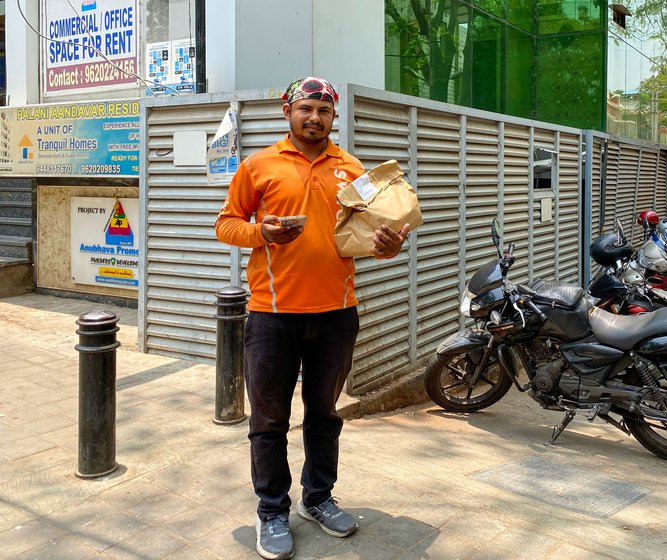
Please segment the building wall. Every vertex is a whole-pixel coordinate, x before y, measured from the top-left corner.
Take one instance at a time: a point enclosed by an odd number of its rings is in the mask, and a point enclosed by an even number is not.
[[[342,0],[333,4],[312,0],[293,0],[286,4],[268,0],[207,0],[206,5],[206,38],[208,91],[212,93],[257,88],[284,88],[292,79],[304,75],[323,75],[335,83],[350,82],[377,88],[384,88],[384,13],[382,0]],[[7,66],[9,106],[21,106],[45,101],[47,96],[40,89],[40,49],[47,43],[31,30],[21,16],[15,1],[7,2]],[[142,13],[144,2],[137,2],[139,68],[145,77],[145,41],[187,38],[189,23],[194,28],[194,0],[162,0],[169,3],[168,26],[157,31],[146,27],[154,23]],[[121,97],[137,97],[145,95],[145,86],[132,84],[125,87],[103,91],[74,90],[68,93],[50,94],[48,102],[90,99],[91,94],[97,99],[111,99]],[[34,27],[39,28],[41,17],[38,0],[19,0],[27,19]]]
[[[121,198],[138,198],[138,188],[134,187],[64,186],[50,186],[42,185],[37,188],[38,219],[37,224],[37,243],[39,254],[36,266],[37,285],[41,288],[91,294],[99,294],[136,299],[138,290],[121,289],[107,286],[77,284],[73,282],[71,268],[71,198],[78,197],[112,198],[116,194]]]

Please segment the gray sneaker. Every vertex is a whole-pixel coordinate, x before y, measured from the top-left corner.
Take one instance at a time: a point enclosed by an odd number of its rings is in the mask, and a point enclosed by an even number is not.
[[[301,500],[298,501],[297,508],[297,512],[300,517],[306,520],[314,522],[319,525],[324,532],[335,537],[346,537],[354,533],[358,528],[358,524],[351,515],[339,508],[333,498],[329,498],[320,505],[306,508]]]
[[[286,513],[272,516],[263,521],[258,517],[256,524],[256,533],[257,537],[256,546],[256,550],[261,557],[270,560],[286,560],[292,558],[294,552],[293,545],[293,541],[289,526],[289,515]]]

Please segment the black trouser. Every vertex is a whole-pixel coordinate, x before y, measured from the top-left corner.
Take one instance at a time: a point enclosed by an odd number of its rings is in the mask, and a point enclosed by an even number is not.
[[[359,325],[356,307],[324,313],[300,314],[281,314],[250,312],[246,325],[245,346],[245,378],[251,409],[249,428],[251,451],[252,480],[259,502],[257,511],[260,518],[289,511],[291,501],[288,494],[292,480],[287,459],[287,438],[292,398],[300,368],[302,371],[302,399],[304,403],[303,435],[305,458],[301,479],[303,490],[302,498],[307,507],[318,505],[329,497],[337,477],[338,457],[338,442],[343,422],[336,410],[336,404],[352,364],[352,356]]]

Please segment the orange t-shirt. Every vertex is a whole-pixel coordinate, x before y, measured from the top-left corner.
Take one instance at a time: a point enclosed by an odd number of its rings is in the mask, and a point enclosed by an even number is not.
[[[216,233],[219,240],[232,245],[254,248],[247,267],[247,274],[251,295],[247,308],[252,311],[291,313],[306,313],[323,312],[346,308],[357,304],[354,292],[354,263],[352,258],[338,256],[333,233],[339,206],[336,199],[337,191],[364,173],[363,167],[357,159],[329,141],[325,151],[312,162],[291,143],[288,134],[285,139],[245,159],[232,179],[226,200],[216,220]],[[307,219],[303,233],[291,243],[280,245],[268,243],[261,233],[261,222],[268,213],[278,216],[306,215]],[[256,223],[250,223],[252,214],[256,214]]]

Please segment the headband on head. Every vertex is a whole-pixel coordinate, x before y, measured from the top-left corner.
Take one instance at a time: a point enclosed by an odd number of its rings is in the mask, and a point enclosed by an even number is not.
[[[292,82],[288,87],[282,97],[289,104],[301,99],[317,99],[333,103],[338,101],[338,94],[330,83],[323,79],[315,77],[303,77]]]

